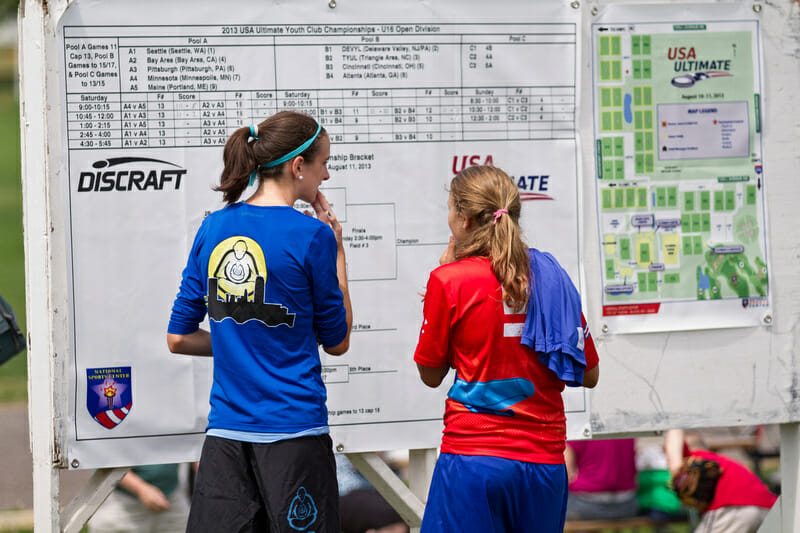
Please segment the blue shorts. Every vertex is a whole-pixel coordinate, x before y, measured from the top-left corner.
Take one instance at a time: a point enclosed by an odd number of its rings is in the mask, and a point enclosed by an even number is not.
[[[510,533],[514,532],[561,533],[564,527],[568,492],[567,470],[563,464],[539,464],[486,456],[468,456],[442,453],[437,459],[420,533]]]

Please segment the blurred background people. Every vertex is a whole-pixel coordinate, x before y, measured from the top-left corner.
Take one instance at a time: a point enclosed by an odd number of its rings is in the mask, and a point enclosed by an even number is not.
[[[88,523],[88,533],[185,533],[189,511],[189,496],[185,486],[179,482],[179,464],[161,464],[159,465],[145,465],[133,467],[123,478]]]
[[[566,444],[565,459],[569,482],[569,490],[566,516],[568,520],[595,519],[615,519],[635,516],[640,512],[637,501],[636,486],[635,444],[634,439],[610,439],[602,440],[571,441]]]
[[[699,511],[702,517],[694,533],[756,533],[778,497],[745,465],[724,455],[699,448],[689,449],[682,430],[672,430],[668,433],[665,445],[672,475],[672,485],[682,503]],[[681,462],[676,465],[679,447],[682,454]]]

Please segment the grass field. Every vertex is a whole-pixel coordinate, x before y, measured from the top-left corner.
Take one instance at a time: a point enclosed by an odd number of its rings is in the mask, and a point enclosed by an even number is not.
[[[13,62],[4,60],[9,54],[0,51],[0,113],[0,293],[13,307],[22,330],[26,332],[25,319],[25,291],[20,164],[19,123],[19,106],[15,93],[15,82],[9,70],[16,68]],[[18,355],[0,367],[0,402],[23,401],[27,400],[27,365],[25,353]]]

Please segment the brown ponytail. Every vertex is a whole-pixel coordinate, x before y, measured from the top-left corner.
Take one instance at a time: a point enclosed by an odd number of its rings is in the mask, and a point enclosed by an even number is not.
[[[236,202],[248,185],[250,176],[254,171],[259,179],[271,179],[281,176],[285,162],[273,167],[264,168],[263,165],[288,154],[313,137],[318,127],[317,120],[307,115],[292,111],[281,111],[261,122],[257,128],[257,139],[251,135],[250,126],[237,129],[227,141],[223,151],[224,166],[219,183],[215,190],[223,192],[223,198],[229,204]],[[313,159],[320,150],[320,139],[327,134],[323,127],[310,146],[300,154],[306,159]]]
[[[499,168],[488,166],[473,166],[463,170],[451,180],[450,191],[455,209],[472,221],[473,227],[456,251],[456,257],[486,256],[490,258],[494,274],[503,287],[505,304],[519,312],[527,305],[530,267],[527,246],[523,241],[519,220],[521,212],[521,203],[518,190],[509,176]]]

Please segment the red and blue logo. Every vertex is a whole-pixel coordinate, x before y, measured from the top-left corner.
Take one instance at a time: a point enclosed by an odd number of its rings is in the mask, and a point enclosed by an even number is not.
[[[542,200],[554,200],[554,197],[549,194],[550,175],[544,175],[540,174],[532,175],[522,175],[510,175],[511,179],[515,182],[519,190],[521,201]],[[494,159],[491,154],[487,155],[474,154],[472,155],[453,156],[452,171],[454,176],[469,166],[478,165],[494,166]]]
[[[526,176],[522,175],[517,177],[510,176],[516,183],[520,193],[520,201],[541,200],[555,200],[548,192],[550,175],[530,175]]]
[[[131,367],[115,367],[87,368],[87,409],[94,420],[107,429],[113,429],[125,419],[131,410],[132,404]]]

